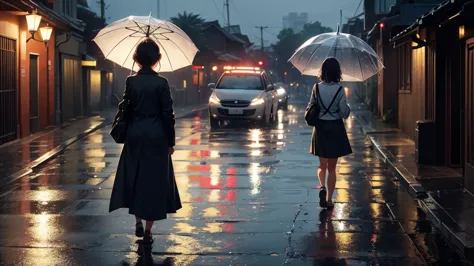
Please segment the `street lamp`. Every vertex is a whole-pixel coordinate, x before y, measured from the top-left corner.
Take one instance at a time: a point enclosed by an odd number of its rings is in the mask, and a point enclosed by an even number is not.
[[[31,13],[33,14],[26,15],[27,25],[29,31],[31,35],[31,37],[26,41],[29,42],[29,40],[33,39],[37,41],[47,42],[50,40],[53,29],[52,27],[51,27],[47,24],[46,26],[39,28],[39,26],[41,22],[42,16],[38,15],[36,10],[35,10]],[[42,40],[36,40],[35,35],[38,30],[38,27],[42,38]]]

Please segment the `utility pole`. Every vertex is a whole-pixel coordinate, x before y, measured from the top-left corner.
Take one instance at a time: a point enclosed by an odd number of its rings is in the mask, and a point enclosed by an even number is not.
[[[101,16],[102,19],[105,19],[105,0],[100,0],[99,3],[100,4]]]
[[[269,27],[267,26],[256,26],[256,28],[260,29],[261,35],[261,48],[262,58],[264,55],[264,45],[263,30]]]
[[[229,5],[230,7],[229,2],[231,0],[225,0],[225,4],[224,4],[226,8],[227,14],[227,29],[230,34],[230,25],[231,27],[230,20],[230,9]]]
[[[340,23],[339,24],[342,30],[342,20],[343,12],[341,8],[340,13]]]

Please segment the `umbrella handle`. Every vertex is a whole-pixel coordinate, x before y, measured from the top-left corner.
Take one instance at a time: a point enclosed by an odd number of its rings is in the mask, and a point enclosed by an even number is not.
[[[338,22],[337,27],[337,35],[339,35],[340,31],[340,25]]]

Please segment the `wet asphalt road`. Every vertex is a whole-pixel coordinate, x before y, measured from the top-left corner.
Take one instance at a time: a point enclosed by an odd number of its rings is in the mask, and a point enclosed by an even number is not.
[[[301,265],[424,265],[435,260],[437,251],[427,243],[436,241],[437,236],[418,210],[416,204],[372,151],[353,118],[347,120],[346,125],[355,154],[340,160],[334,211],[326,212],[318,206],[317,158],[308,154],[311,131],[303,121],[303,103],[294,103],[287,112],[280,111],[278,122],[271,128],[247,128],[241,124],[232,124],[213,130],[209,129],[206,111],[177,121],[177,147],[173,159],[183,207],[176,215],[170,215],[169,219],[156,223],[154,228],[155,240],[153,247],[143,247],[134,236],[134,219],[125,209],[108,214],[109,199],[121,149],[109,136],[107,128],[98,131],[68,148],[66,152],[34,173],[1,190],[0,201],[0,262],[6,265]]]

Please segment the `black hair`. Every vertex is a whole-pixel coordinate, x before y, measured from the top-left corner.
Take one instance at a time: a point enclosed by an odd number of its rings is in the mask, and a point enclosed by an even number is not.
[[[337,83],[341,81],[342,79],[342,73],[339,61],[335,58],[334,57],[330,57],[326,59],[325,60],[322,65],[320,79],[325,82],[327,83],[331,83],[332,82]]]
[[[144,66],[152,66],[156,64],[161,58],[160,48],[159,47],[156,42],[149,38],[146,39],[139,43],[133,56],[134,61],[136,61],[139,65]]]

